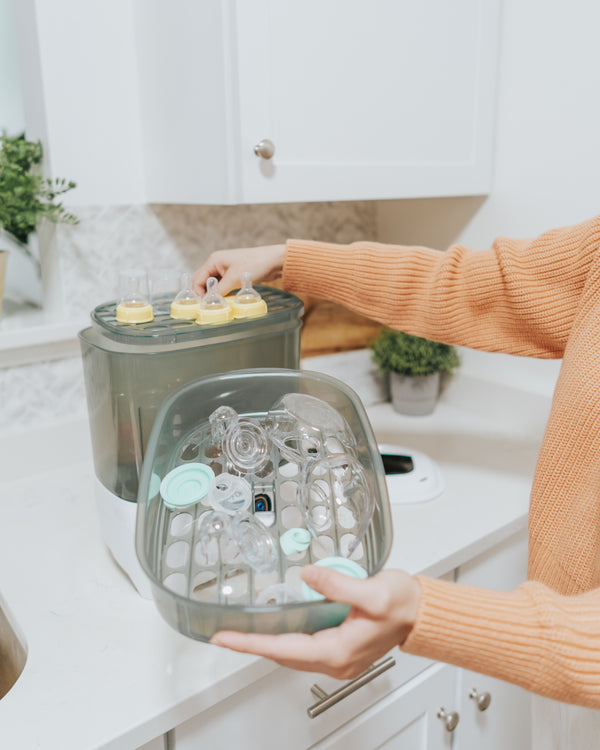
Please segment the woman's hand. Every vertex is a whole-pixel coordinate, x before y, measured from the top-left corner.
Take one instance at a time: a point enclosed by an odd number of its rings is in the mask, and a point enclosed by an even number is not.
[[[193,275],[193,285],[196,292],[203,295],[206,290],[206,283],[209,277],[215,277],[219,280],[218,289],[221,295],[225,295],[235,288],[240,286],[241,272],[250,272],[253,282],[272,280],[281,274],[285,255],[285,244],[249,248],[244,248],[214,251],[207,260]]]
[[[312,635],[293,633],[278,635],[251,634],[223,631],[212,636],[211,643],[237,651],[256,654],[273,660],[281,665],[295,669],[326,674],[339,679],[352,679],[360,674],[392,648],[403,643],[415,622],[420,596],[420,588],[416,579],[401,571],[383,571],[368,579],[355,579],[325,567],[307,566],[303,571],[303,579],[313,589],[323,594],[330,600],[350,604],[352,608],[343,623],[337,627],[319,631]]]

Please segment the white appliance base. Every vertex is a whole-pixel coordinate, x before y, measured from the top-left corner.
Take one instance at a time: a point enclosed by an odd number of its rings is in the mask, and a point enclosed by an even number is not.
[[[138,592],[143,598],[151,599],[152,595],[150,583],[139,562],[135,550],[135,532],[137,504],[123,499],[108,491],[100,481],[95,477],[94,491],[103,538],[114,559],[130,579]]]

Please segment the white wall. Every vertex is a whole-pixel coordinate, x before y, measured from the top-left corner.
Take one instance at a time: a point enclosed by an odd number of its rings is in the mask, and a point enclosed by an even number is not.
[[[474,198],[381,202],[378,207],[378,238],[385,242],[426,244],[442,249],[455,240],[479,248],[488,247],[496,235],[530,237],[553,227],[575,223],[600,213],[600,40],[600,4],[591,0],[504,0],[499,80],[494,183],[488,199]]]
[[[17,46],[16,39],[13,0],[0,0],[0,134],[5,133],[10,136],[17,135],[25,130],[25,119],[22,99]]]

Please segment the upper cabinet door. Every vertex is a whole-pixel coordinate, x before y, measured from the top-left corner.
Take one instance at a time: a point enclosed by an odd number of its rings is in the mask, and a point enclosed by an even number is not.
[[[236,40],[236,70],[239,90],[239,149],[242,201],[247,202],[376,199],[486,193],[490,188],[499,26],[499,2],[475,0],[240,0],[235,3],[232,33]],[[275,146],[271,159],[256,157],[254,146],[267,138]]]
[[[24,0],[18,4],[27,133],[43,139],[50,173],[76,180],[78,188],[68,202],[109,204],[139,202],[217,204],[402,198],[486,193],[490,189],[500,0],[105,0],[101,3],[82,3],[77,0]],[[270,140],[275,152],[256,155],[255,146]]]

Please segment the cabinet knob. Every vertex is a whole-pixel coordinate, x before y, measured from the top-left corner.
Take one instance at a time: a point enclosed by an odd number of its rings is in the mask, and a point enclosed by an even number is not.
[[[443,721],[446,730],[450,732],[454,731],[459,722],[459,716],[458,712],[447,712],[445,708],[441,707],[436,714],[438,718]]]
[[[275,150],[275,145],[270,139],[264,139],[254,146],[254,153],[258,156],[266,160],[270,159],[274,156]]]
[[[485,711],[489,706],[491,702],[491,694],[488,692],[479,693],[475,688],[472,688],[469,694],[469,698],[473,699],[475,701],[477,708],[481,711]]]

